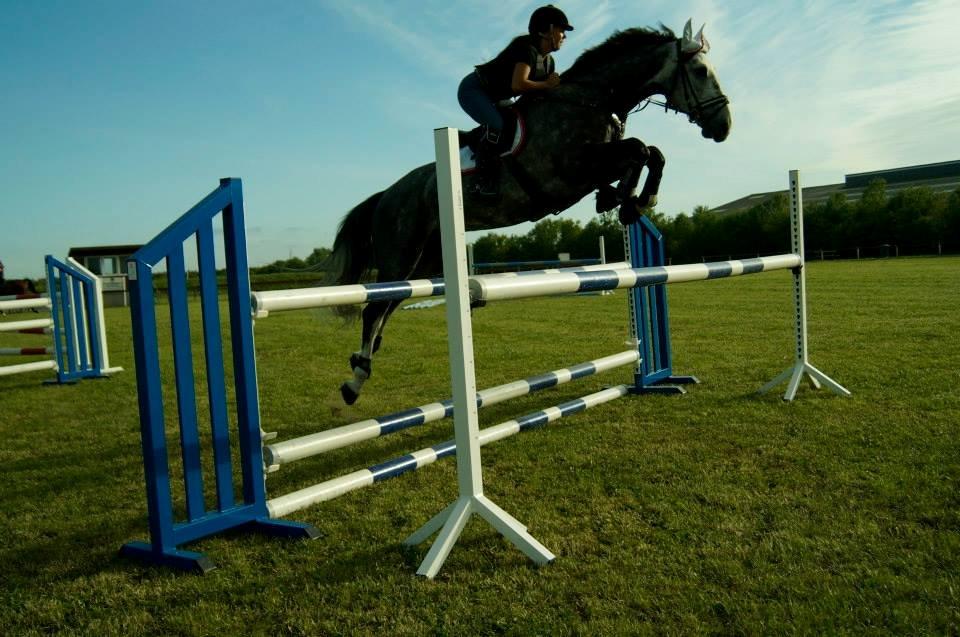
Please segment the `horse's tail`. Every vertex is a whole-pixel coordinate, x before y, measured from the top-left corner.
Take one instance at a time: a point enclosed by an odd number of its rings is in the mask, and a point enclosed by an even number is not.
[[[373,242],[372,232],[373,224],[373,215],[384,192],[378,192],[355,207],[343,218],[338,230],[330,258],[333,272],[337,282],[342,285],[358,283],[365,274],[372,270]]]

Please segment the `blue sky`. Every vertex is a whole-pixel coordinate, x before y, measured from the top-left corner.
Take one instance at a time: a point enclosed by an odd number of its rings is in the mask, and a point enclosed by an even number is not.
[[[251,263],[260,264],[330,245],[340,217],[356,203],[432,157],[432,130],[439,126],[472,126],[454,97],[461,77],[525,29],[526,19],[539,2],[334,0],[245,1],[1,0],[0,13],[0,255],[9,277],[40,276],[44,253],[63,256],[71,246],[146,242],[227,176],[243,177]],[[905,1],[653,1],[576,0],[559,3],[577,28],[556,57],[559,70],[567,69],[583,49],[600,43],[617,29],[663,23],[679,31],[688,17],[707,25],[711,59],[732,102],[735,128],[723,145],[707,141],[684,118],[653,108],[630,117],[627,133],[662,148],[669,160],[659,203],[664,213],[689,212],[697,205],[714,206],[749,193],[784,188],[788,169],[801,168],[805,185],[839,182],[845,173],[960,158],[959,3],[954,0]],[[566,215],[585,221],[591,217],[592,201],[585,200]]]

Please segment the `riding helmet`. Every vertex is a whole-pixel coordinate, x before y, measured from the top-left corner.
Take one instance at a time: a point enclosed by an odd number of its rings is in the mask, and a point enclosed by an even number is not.
[[[531,35],[538,35],[546,32],[551,25],[559,27],[566,31],[571,31],[575,29],[569,22],[565,14],[558,8],[553,5],[546,5],[538,8],[532,13],[529,23],[528,30]]]

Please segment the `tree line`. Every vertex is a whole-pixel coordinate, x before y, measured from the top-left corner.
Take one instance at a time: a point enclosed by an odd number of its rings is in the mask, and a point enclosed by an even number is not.
[[[888,197],[885,181],[878,179],[868,186],[859,200],[850,202],[842,192],[834,193],[826,202],[804,205],[805,245],[807,258],[851,258],[960,252],[960,189],[945,194],[924,186],[904,189]],[[657,211],[649,216],[664,236],[666,256],[672,264],[784,253],[790,250],[789,199],[783,193],[772,196],[745,211],[719,214],[699,205],[691,214],[681,213],[671,218]],[[487,234],[474,242],[474,260],[480,262],[555,260],[559,253],[569,253],[573,260],[599,257],[599,237],[603,235],[607,261],[618,261],[624,258],[622,230],[614,212],[596,216],[585,224],[575,220],[556,217],[541,220],[526,235]],[[256,273],[323,271],[330,249],[318,248],[305,259],[286,259],[255,269]]]
[[[947,193],[937,192],[926,186],[904,189],[891,196],[887,195],[885,182],[877,179],[866,188],[861,199],[850,202],[843,193],[834,193],[826,202],[804,205],[805,249],[808,258],[849,258],[960,252],[960,189]],[[789,199],[785,193],[774,195],[744,211],[718,214],[700,206],[690,215],[683,213],[670,218],[655,211],[650,218],[664,236],[666,256],[673,264],[785,253],[790,250]],[[556,259],[557,253],[568,252],[573,259],[598,257],[598,237],[603,234],[608,262],[623,259],[622,231],[613,213],[596,217],[582,227],[576,220],[547,219],[540,222],[525,236],[510,236],[492,233],[474,242],[474,257],[477,262]]]

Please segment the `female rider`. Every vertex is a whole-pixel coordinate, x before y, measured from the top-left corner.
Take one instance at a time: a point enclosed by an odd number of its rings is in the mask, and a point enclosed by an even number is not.
[[[565,40],[566,32],[574,29],[563,12],[552,4],[536,8],[530,17],[527,35],[518,36],[492,60],[478,66],[462,80],[458,90],[459,103],[469,116],[485,128],[476,155],[478,175],[473,191],[481,196],[495,197],[499,195],[499,176],[500,160],[497,148],[503,126],[503,119],[497,109],[497,103],[525,93],[548,90],[557,86],[560,82],[551,53],[559,50]]]

